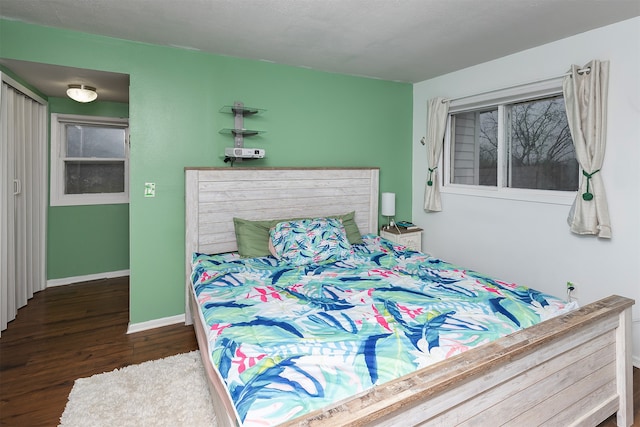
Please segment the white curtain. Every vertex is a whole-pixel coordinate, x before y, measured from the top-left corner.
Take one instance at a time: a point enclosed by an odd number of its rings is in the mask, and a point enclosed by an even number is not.
[[[438,182],[438,177],[437,168],[440,160],[449,107],[449,101],[442,98],[435,98],[428,101],[427,130],[427,134],[425,141],[428,170],[425,184],[424,209],[427,212],[437,212],[442,210],[441,203],[441,197]]]
[[[568,221],[571,231],[578,234],[596,235],[602,238],[611,238],[611,227],[605,189],[601,171],[605,154],[608,88],[609,62],[594,60],[583,67],[572,65],[569,75],[564,78],[563,89],[568,121],[576,152],[576,156],[582,170],[579,190],[569,214]],[[588,71],[580,73],[579,69],[588,69]]]
[[[27,300],[36,292],[46,287],[45,247],[47,196],[47,108],[38,97],[37,101],[26,95],[29,91],[2,74],[2,85],[0,93],[0,232],[2,237],[0,245],[0,331],[6,329],[7,323],[15,318],[18,309],[27,304]],[[16,86],[24,90],[15,90]],[[7,84],[12,81],[13,85]]]

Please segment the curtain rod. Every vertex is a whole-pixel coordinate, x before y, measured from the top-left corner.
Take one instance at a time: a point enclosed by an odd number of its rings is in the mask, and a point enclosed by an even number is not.
[[[447,99],[443,99],[442,103],[450,102],[472,97],[476,96],[483,95],[502,90],[526,85],[533,84],[555,79],[562,78],[566,77],[571,75],[571,72],[569,72],[557,77],[551,77],[533,81],[531,82],[522,83],[507,87],[499,89],[495,89],[477,94],[464,96],[456,98]],[[579,74],[588,74],[591,70],[590,66],[582,69],[578,69],[577,72]]]

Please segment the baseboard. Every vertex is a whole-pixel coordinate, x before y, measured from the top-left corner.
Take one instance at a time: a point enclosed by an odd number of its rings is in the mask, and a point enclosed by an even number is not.
[[[132,324],[130,323],[128,327],[127,334],[139,332],[147,330],[186,322],[185,321],[185,313],[180,315],[173,316]]]
[[[89,281],[129,276],[131,271],[127,269],[128,270],[124,270],[109,272],[99,273],[87,275],[47,280],[47,287],[52,287],[65,285]]]

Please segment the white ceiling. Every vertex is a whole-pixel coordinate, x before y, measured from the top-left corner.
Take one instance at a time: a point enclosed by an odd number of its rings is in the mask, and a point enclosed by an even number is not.
[[[45,64],[0,58],[0,63],[20,77],[35,87],[42,93],[48,96],[61,97],[66,97],[66,92],[69,84],[84,84],[96,88],[100,101],[107,101],[129,103],[129,75],[95,70],[91,70]]]
[[[0,16],[20,21],[154,44],[180,47],[236,57],[256,59],[332,72],[404,82],[417,82],[640,15],[640,0],[188,0],[0,0]]]

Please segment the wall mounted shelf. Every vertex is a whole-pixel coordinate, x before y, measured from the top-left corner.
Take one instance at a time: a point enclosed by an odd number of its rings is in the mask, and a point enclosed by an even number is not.
[[[234,136],[238,136],[240,135],[244,137],[250,136],[254,136],[256,135],[265,133],[266,131],[257,130],[243,129],[236,129],[227,128],[219,130],[219,133],[224,134],[230,134]]]
[[[234,114],[234,115],[239,114],[243,116],[249,116],[262,113],[266,111],[265,109],[256,108],[248,107],[243,106],[241,102],[240,105],[224,106],[220,109],[220,112]]]
[[[265,133],[265,131],[259,130],[246,129],[244,126],[244,118],[253,116],[265,112],[265,109],[244,106],[243,102],[237,101],[232,105],[227,105],[222,107],[219,111],[223,113],[233,114],[234,118],[234,128],[223,128],[218,133],[234,135],[234,148],[244,148],[244,137],[250,137]],[[241,161],[247,158],[237,157],[232,157],[225,155],[224,163],[228,162]]]

